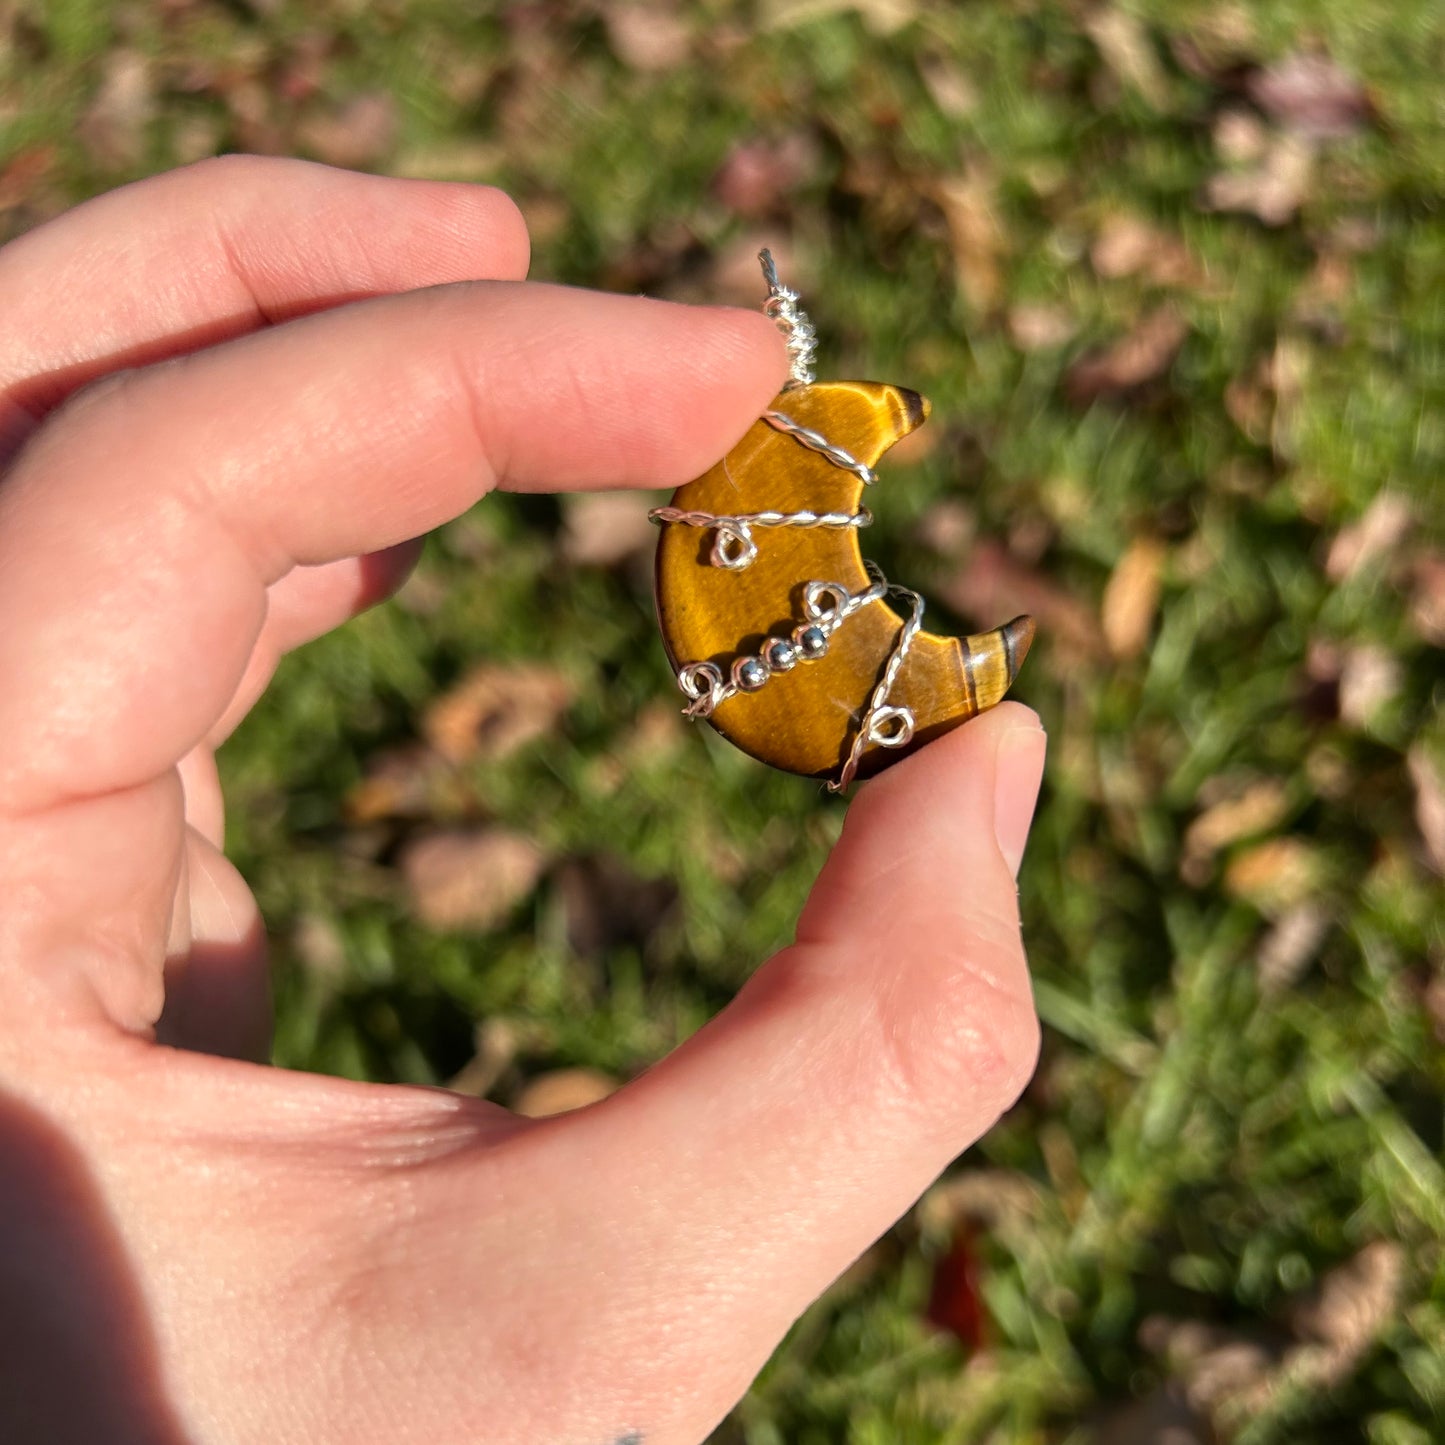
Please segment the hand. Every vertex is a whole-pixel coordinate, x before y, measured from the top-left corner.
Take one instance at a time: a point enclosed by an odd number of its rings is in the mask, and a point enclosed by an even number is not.
[[[726,1012],[651,1071],[598,1106],[538,1123],[439,1090],[361,1085],[262,1067],[268,1016],[262,929],[251,896],[220,850],[222,810],[212,753],[265,687],[278,657],[385,593],[407,570],[417,538],[489,490],[675,486],[713,463],[763,409],[785,376],[783,345],[763,317],[525,284],[526,232],[513,204],[487,188],[365,178],[294,162],[231,158],[156,178],[93,201],[0,251],[0,1356],[0,1435],[8,1441],[557,1445],[693,1445],[734,1403],[797,1314],[1014,1100],[1032,1068],[1037,1042],[1013,889],[1045,749],[1034,715],[1007,703],[864,786],[788,948],[765,965]]]

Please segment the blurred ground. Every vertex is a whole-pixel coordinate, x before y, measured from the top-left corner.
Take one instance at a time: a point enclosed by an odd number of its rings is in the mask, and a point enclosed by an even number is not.
[[[1021,889],[1047,1042],[1037,1080],[1010,1118],[804,1318],[717,1440],[735,1445],[1354,1441],[1415,1445],[1445,1438],[1445,919],[1445,732],[1440,715],[1445,637],[1445,14],[1433,0],[1100,3],[763,0],[753,6],[320,0],[0,0],[0,230],[13,235],[96,189],[224,149],[294,152],[354,167],[504,183],[528,212],[538,277],[693,299],[760,301],[754,251],[770,243],[819,324],[821,375],[897,381],[932,397],[934,420],[887,464],[868,552],[929,595],[933,628],[991,625],[1027,608],[1041,632],[1016,694],[1040,709],[1052,738],[1050,770]],[[714,1012],[789,928],[843,813],[812,784],[770,774],[683,722],[651,617],[646,497],[490,501],[442,533],[399,601],[297,657],[225,755],[235,853],[277,936],[280,1063],[382,1079],[447,1082],[538,1113],[587,1100],[644,1067]]]

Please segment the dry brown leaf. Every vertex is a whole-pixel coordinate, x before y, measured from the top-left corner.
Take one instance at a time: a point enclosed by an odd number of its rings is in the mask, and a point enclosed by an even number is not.
[[[1286,991],[1299,979],[1316,954],[1328,931],[1329,915],[1318,902],[1307,900],[1286,911],[1270,928],[1261,943],[1256,960],[1257,973],[1261,994],[1275,996]]]
[[[1056,350],[1072,339],[1078,328],[1076,319],[1065,308],[1045,303],[1022,303],[1009,309],[1006,320],[1010,336],[1017,348],[1025,352]]]
[[[1330,546],[1325,566],[1326,575],[1334,582],[1343,582],[1398,548],[1408,535],[1413,521],[1413,512],[1409,499],[1399,493],[1386,490],[1377,495],[1357,521],[1341,529]]]
[[[362,779],[347,792],[343,810],[349,822],[362,825],[394,818],[419,818],[429,815],[432,792],[442,764],[430,749],[414,744],[383,752],[369,759]]]
[[[1271,139],[1271,131],[1256,114],[1248,110],[1229,108],[1219,114],[1212,129],[1212,139],[1220,160],[1230,167],[1244,167],[1262,159],[1268,150]]]
[[[556,885],[562,906],[568,943],[576,955],[593,958],[608,948],[623,944],[645,947],[677,904],[678,888],[671,878],[642,878],[618,858],[606,855],[568,858],[557,870]]]
[[[395,141],[398,128],[397,106],[393,96],[383,92],[371,92],[354,96],[337,108],[310,115],[297,126],[296,135],[297,146],[331,165],[357,168],[375,165],[387,156]]]
[[[1090,261],[1096,273],[1106,280],[1141,275],[1158,286],[1179,286],[1196,283],[1201,279],[1199,269],[1181,241],[1134,215],[1121,212],[1106,219],[1090,250]]]
[[[565,1068],[541,1074],[528,1082],[513,1103],[513,1110],[524,1117],[535,1118],[549,1117],[579,1109],[598,1102],[614,1093],[619,1086],[618,1082],[602,1071],[586,1068]]]
[[[78,123],[75,133],[91,159],[105,169],[122,169],[138,165],[144,157],[147,130],[156,110],[153,67],[148,57],[136,51],[122,48],[111,51],[104,59],[100,86]]]
[[[1115,657],[1125,659],[1139,656],[1147,645],[1159,603],[1162,570],[1167,553],[1162,543],[1151,537],[1139,537],[1134,540],[1113,569],[1102,598],[1101,621],[1106,641]]]
[[[960,556],[973,542],[977,529],[976,513],[966,502],[952,498],[946,498],[929,506],[923,513],[914,529],[914,535],[921,544],[939,556],[951,558]]]
[[[1344,649],[1339,677],[1339,716],[1349,725],[1361,729],[1367,728],[1379,711],[1390,703],[1400,692],[1404,683],[1404,668],[1398,658],[1385,648],[1372,644],[1361,644]]]
[[[410,841],[402,852],[400,866],[408,888],[412,909],[421,922],[434,929],[486,931],[507,916],[535,887],[545,867],[545,856],[532,840],[517,833],[488,828],[472,830],[448,830],[422,835]]]
[[[1438,874],[1445,875],[1445,775],[1427,751],[1423,743],[1417,743],[1409,752],[1407,760],[1408,768],[1415,790],[1415,818],[1431,865]]]
[[[691,47],[691,30],[686,20],[674,6],[632,3],[628,0],[609,0],[602,10],[609,42],[614,53],[623,64],[634,70],[646,73],[666,71],[679,67],[689,59]]]
[[[291,946],[297,958],[307,971],[319,977],[333,979],[340,977],[346,969],[346,955],[344,939],[340,929],[332,918],[318,913],[306,912],[299,916],[291,936]]]
[[[930,1188],[915,1207],[915,1217],[924,1232],[938,1235],[953,1234],[961,1224],[970,1224],[1006,1238],[1011,1231],[1016,1232],[1036,1223],[1042,1211],[1043,1197],[1037,1185],[1024,1174],[1010,1169],[971,1169],[945,1178]]]
[[[1092,352],[1076,361],[1068,370],[1064,384],[1066,394],[1074,404],[1085,405],[1104,397],[1118,397],[1164,375],[1168,370],[1189,332],[1188,324],[1171,306],[1156,308],[1144,317],[1129,334],[1103,350]]]
[[[753,140],[740,142],[730,150],[712,179],[711,190],[721,204],[736,215],[753,220],[778,212],[794,188],[816,167],[818,158],[814,146],[805,134],[796,132],[776,142]]]
[[[448,1083],[448,1087],[455,1092],[478,1098],[489,1095],[517,1057],[520,1044],[519,1030],[506,1018],[495,1017],[481,1021],[474,1030],[474,1056]]]
[[[564,498],[564,526],[561,542],[562,555],[574,565],[585,566],[614,567],[653,550],[658,534],[647,516],[648,503],[634,493],[620,492],[574,493]]]
[[[1404,1255],[1398,1243],[1382,1239],[1369,1244],[1352,1259],[1334,1269],[1321,1280],[1316,1290],[1292,1312],[1294,1329],[1301,1337],[1323,1344],[1336,1353],[1356,1360],[1390,1316],[1397,1300],[1404,1271]]]
[[[1445,554],[1431,551],[1423,553],[1416,558],[1414,566],[1414,584],[1410,607],[1410,621],[1422,639],[1436,647],[1445,647]]]
[[[1038,571],[1019,562],[995,541],[987,540],[978,544],[965,564],[936,587],[941,600],[978,628],[994,627],[1023,612],[1034,616],[1041,636],[1065,652],[1091,657],[1102,651],[1102,635],[1096,619],[1086,604]]]
[[[1227,170],[1212,177],[1206,186],[1204,199],[1207,209],[1253,214],[1266,225],[1276,227],[1283,225],[1295,215],[1307,197],[1314,172],[1315,150],[1311,142],[1293,133],[1275,136],[1257,163],[1247,169]]]
[[[1245,850],[1232,859],[1225,869],[1224,884],[1229,894],[1249,902],[1268,916],[1277,916],[1302,902],[1317,889],[1323,871],[1317,853],[1299,838],[1286,836],[1267,840]]]
[[[539,664],[485,664],[465,676],[460,683],[429,705],[422,717],[422,732],[437,754],[456,765],[477,758],[498,761],[551,732],[575,695],[572,683],[555,669]]]
[[[1001,258],[1005,249],[1004,238],[995,213],[993,185],[980,173],[976,171],[938,178],[932,193],[946,220],[958,287],[966,302],[976,311],[987,311],[994,305],[1002,288]]]
[[[943,114],[951,119],[962,119],[973,113],[979,104],[977,89],[953,56],[946,53],[933,53],[922,56],[918,63],[919,74],[934,103]]]
[[[48,181],[53,172],[57,155],[56,147],[49,145],[41,145],[18,151],[11,156],[0,170],[0,214],[16,209],[26,204],[34,193]]]
[[[1110,6],[1090,11],[1083,19],[1083,29],[1095,45],[1108,68],[1122,84],[1136,92],[1157,112],[1166,108],[1168,96],[1166,77],[1154,48],[1141,22],[1127,11]]]
[[[1312,140],[1338,139],[1355,133],[1373,117],[1373,107],[1363,87],[1325,55],[1295,53],[1253,74],[1245,86],[1251,98],[1281,127]]]

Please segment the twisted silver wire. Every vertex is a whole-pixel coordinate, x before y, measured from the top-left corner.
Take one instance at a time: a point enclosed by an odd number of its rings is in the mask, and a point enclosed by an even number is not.
[[[799,304],[799,294],[781,283],[770,251],[765,247],[758,255],[769,294],[764,304],[764,312],[773,320],[784,337],[789,352],[791,385],[809,385],[814,379],[813,363],[817,342],[816,332],[810,320]]]
[[[866,747],[870,744],[890,748],[906,746],[913,738],[914,718],[911,709],[889,705],[888,696],[906,657],[914,637],[921,627],[924,610],[923,600],[918,593],[900,586],[891,586],[882,580],[882,574],[870,563],[870,575],[875,575],[888,594],[911,603],[911,610],[901,629],[880,679],[872,694],[839,777],[827,785],[830,791],[840,793],[846,790],[854,778]],[[896,730],[883,731],[892,724]]]
[[[835,465],[854,474],[866,485],[873,485],[878,479],[877,474],[843,448],[829,441],[825,436],[797,422],[783,413],[775,411],[766,412],[762,419],[775,429],[791,436],[808,448],[823,455]]]
[[[710,554],[710,564],[729,570],[743,570],[755,560],[758,549],[751,530],[752,526],[814,528],[859,528],[871,525],[873,515],[865,508],[856,513],[800,511],[788,513],[776,511],[723,515],[700,511],[690,511],[669,506],[652,509],[648,515],[651,521],[714,529],[715,534]]]

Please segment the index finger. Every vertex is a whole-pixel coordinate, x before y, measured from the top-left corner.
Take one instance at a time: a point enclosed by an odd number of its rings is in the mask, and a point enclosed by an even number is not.
[[[236,687],[265,614],[265,588],[292,567],[374,551],[447,521],[496,483],[529,489],[676,485],[705,468],[741,435],[781,384],[786,366],[780,338],[763,316],[517,283],[474,283],[358,303],[109,382],[69,404],[30,442],[0,496],[0,811],[15,813],[136,785],[169,769],[206,734]]]

